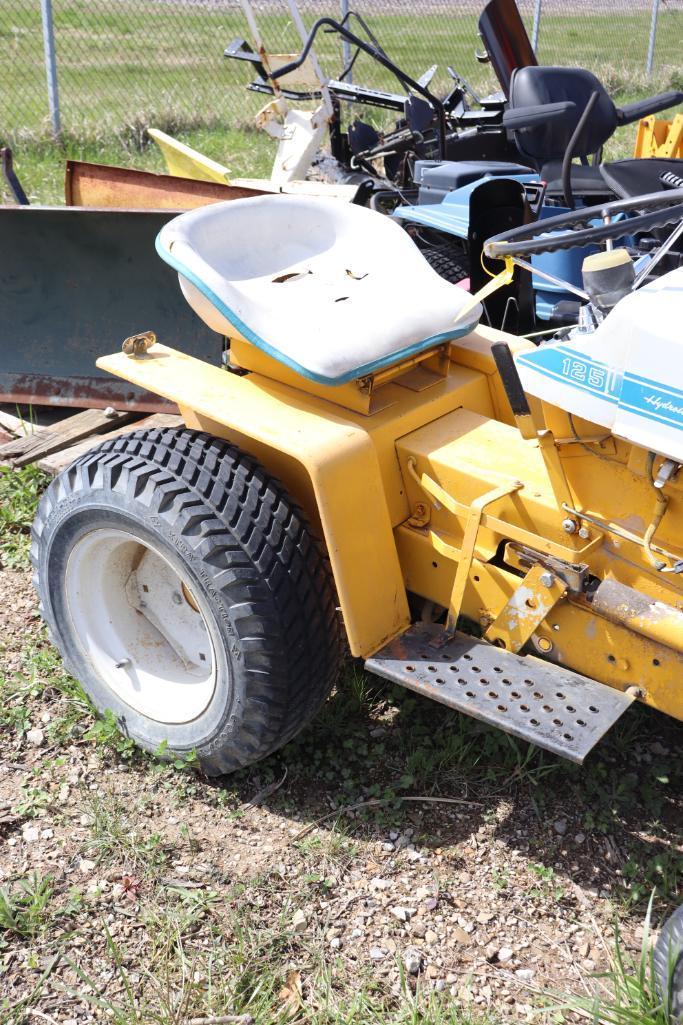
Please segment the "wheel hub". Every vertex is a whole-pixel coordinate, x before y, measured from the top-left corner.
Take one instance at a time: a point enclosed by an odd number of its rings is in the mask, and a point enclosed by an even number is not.
[[[66,598],[77,636],[103,683],[137,712],[160,723],[181,724],[197,718],[208,706],[215,688],[216,662],[214,649],[201,601],[167,558],[159,550],[122,529],[94,529],[78,541],[69,555],[65,577]]]

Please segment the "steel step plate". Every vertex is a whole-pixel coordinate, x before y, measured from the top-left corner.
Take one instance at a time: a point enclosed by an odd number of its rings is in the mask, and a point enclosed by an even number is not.
[[[420,625],[412,627],[365,662],[367,670],[580,764],[593,747],[632,703],[634,697],[537,658],[519,656],[467,635],[459,633],[447,640],[442,627]]]

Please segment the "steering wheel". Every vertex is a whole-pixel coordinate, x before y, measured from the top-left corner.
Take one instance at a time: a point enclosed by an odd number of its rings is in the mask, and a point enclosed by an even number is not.
[[[683,221],[683,188],[675,190],[662,191],[596,206],[585,207],[518,227],[492,237],[484,245],[484,254],[489,258],[522,257],[580,247],[590,244],[635,234]],[[614,222],[613,217],[635,210],[640,211],[635,216]],[[598,218],[604,219],[602,224],[591,224]]]

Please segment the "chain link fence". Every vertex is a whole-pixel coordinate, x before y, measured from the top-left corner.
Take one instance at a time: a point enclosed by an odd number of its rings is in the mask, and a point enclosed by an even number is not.
[[[53,22],[53,72],[63,131],[76,138],[102,138],[109,132],[154,123],[170,131],[219,125],[246,126],[265,99],[245,90],[251,67],[222,57],[224,47],[235,37],[250,38],[239,0],[0,0],[0,139],[27,140],[49,136],[52,130],[45,59],[50,50],[49,12]],[[586,66],[596,71],[609,88],[630,92],[682,84],[683,0],[517,0],[530,34],[536,38],[540,62]],[[366,19],[389,56],[414,77],[436,63],[440,69],[434,85],[447,85],[446,69],[449,64],[479,89],[495,88],[489,69],[476,61],[477,21],[484,0],[359,0],[351,6]],[[254,4],[268,51],[279,53],[296,53],[302,45],[283,0],[259,0]],[[316,49],[325,72],[334,78],[342,68],[341,44],[338,36],[322,35]],[[322,14],[339,18],[341,0],[300,0],[300,9],[307,28]],[[391,86],[391,79],[364,55],[354,69],[354,80],[372,86]],[[653,9],[657,12],[657,35],[652,39]],[[651,41],[652,76],[648,76],[648,54]]]

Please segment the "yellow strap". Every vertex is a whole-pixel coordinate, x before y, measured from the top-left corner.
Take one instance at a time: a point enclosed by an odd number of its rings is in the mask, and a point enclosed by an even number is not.
[[[455,319],[454,323],[456,323],[472,311],[477,304],[483,301],[500,288],[504,287],[512,282],[514,274],[514,260],[509,256],[505,258],[505,269],[496,275],[474,295],[468,301]]]

